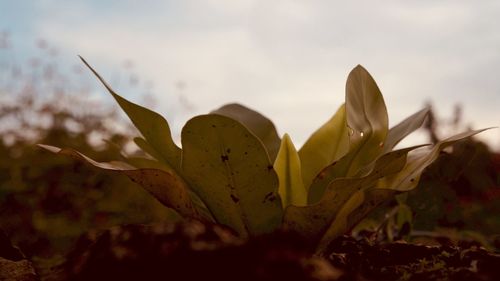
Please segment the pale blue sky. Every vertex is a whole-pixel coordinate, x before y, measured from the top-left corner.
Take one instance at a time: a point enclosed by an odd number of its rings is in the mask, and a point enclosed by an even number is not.
[[[391,125],[422,108],[426,100],[432,100],[441,116],[450,116],[455,103],[464,104],[464,119],[476,128],[500,125],[500,0],[469,1],[463,0],[431,1],[274,1],[231,0],[185,1],[124,0],[120,1],[0,0],[0,29],[10,33],[14,46],[14,57],[19,60],[30,57],[35,39],[43,38],[58,48],[62,60],[69,65],[78,64],[77,54],[82,55],[106,77],[111,77],[114,69],[120,68],[125,60],[133,60],[137,73],[153,81],[159,111],[171,119],[175,133],[179,133],[182,124],[193,115],[204,113],[228,102],[240,102],[257,110],[274,120],[281,135],[287,131],[298,144],[302,143],[310,133],[330,117],[343,101],[345,80],[349,71],[358,64],[365,66],[375,78],[385,97]],[[183,92],[195,108],[191,111],[179,110],[177,85],[180,80],[186,85]],[[493,130],[481,136],[498,148],[500,144],[500,130]],[[124,96],[134,99],[133,89],[118,88]],[[106,101],[112,100],[96,83],[96,88]]]

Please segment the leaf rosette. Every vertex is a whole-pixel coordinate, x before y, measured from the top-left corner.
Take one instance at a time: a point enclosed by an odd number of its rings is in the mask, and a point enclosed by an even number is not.
[[[372,76],[361,66],[355,67],[347,77],[345,102],[327,122],[311,135],[298,151],[287,133],[281,139],[273,122],[258,112],[238,104],[228,104],[205,115],[197,116],[188,121],[182,129],[181,138],[182,147],[177,146],[173,140],[168,122],[160,114],[127,100],[116,93],[96,71],[82,58],[82,60],[103,84],[142,135],[133,140],[149,157],[124,157],[125,161],[97,162],[74,150],[46,145],[39,146],[53,152],[77,158],[98,168],[125,175],[148,191],[165,206],[174,210],[184,217],[210,221],[230,227],[242,237],[258,235],[285,228],[317,241],[317,252],[323,251],[329,242],[351,229],[377,206],[398,194],[415,188],[424,169],[437,159],[441,150],[465,138],[470,137],[484,130],[474,130],[458,134],[431,146],[425,145],[393,150],[398,143],[422,125],[428,113],[428,109],[420,110],[389,130],[387,109],[381,92]]]

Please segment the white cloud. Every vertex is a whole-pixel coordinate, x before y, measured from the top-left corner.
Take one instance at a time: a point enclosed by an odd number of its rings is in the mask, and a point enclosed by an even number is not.
[[[177,2],[148,0],[143,2],[129,0],[121,2],[120,6],[93,5],[88,2],[57,2],[61,11],[54,16],[48,13],[56,4],[39,7],[46,15],[34,24],[42,35],[68,53],[83,54],[98,68],[106,70],[115,67],[125,59],[132,59],[137,65],[136,71],[155,81],[161,111],[174,110],[177,130],[189,116],[176,111],[175,83],[181,79],[187,85],[185,92],[196,106],[198,111],[189,114],[206,112],[224,103],[236,101],[249,105],[274,119],[281,133],[288,132],[300,143],[318,126],[330,117],[343,100],[345,79],[349,70],[359,63],[365,65],[378,82],[385,96],[392,124],[421,108],[426,100],[435,100],[438,109],[449,111],[456,102],[464,103],[466,119],[478,127],[497,126],[500,119],[496,108],[500,103],[500,83],[496,77],[500,71],[500,36],[498,32],[500,5],[493,1],[476,2],[462,1],[372,1],[368,2],[308,1],[187,1]]]

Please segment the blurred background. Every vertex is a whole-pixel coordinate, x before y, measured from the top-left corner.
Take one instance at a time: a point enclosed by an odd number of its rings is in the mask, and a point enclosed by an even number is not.
[[[68,1],[56,0],[18,1],[0,0],[0,46],[10,45],[11,52],[1,54],[4,63],[25,65],[31,58],[46,59],[49,55],[39,53],[32,41],[42,39],[49,43],[47,47],[58,56],[59,66],[64,73],[81,64],[76,55],[83,55],[122,95],[137,101],[142,92],[124,82],[129,79],[154,94],[156,109],[164,114],[172,124],[176,135],[186,120],[196,114],[205,113],[223,104],[236,101],[258,110],[275,121],[280,134],[289,133],[296,143],[301,145],[313,130],[327,120],[344,100],[345,79],[350,70],[358,64],[365,66],[375,78],[385,97],[390,116],[390,124],[395,124],[430,101],[440,108],[440,114],[450,115],[456,103],[464,104],[463,113],[466,124],[477,128],[500,125],[500,115],[497,110],[500,103],[500,32],[500,4],[497,0],[474,1],[459,0],[431,1],[296,1],[223,0],[195,1],[126,0],[122,1]],[[91,78],[89,94],[107,104],[111,99],[85,69],[83,78]],[[483,133],[480,137],[496,148],[500,145],[500,130]],[[118,72],[121,67],[129,69],[129,76]]]
[[[117,107],[111,97],[79,60],[77,55],[81,55],[124,97],[158,111],[169,120],[177,141],[183,124],[194,115],[205,113],[226,103],[238,102],[257,110],[274,121],[280,134],[288,133],[299,147],[313,131],[330,118],[344,100],[345,81],[350,70],[361,63],[375,78],[385,98],[391,126],[427,105],[432,105],[432,119],[403,145],[436,141],[461,130],[500,126],[500,51],[500,2],[495,0],[473,1],[260,1],[256,0],[160,1],[149,0],[97,1],[68,1],[56,0],[18,1],[0,0],[0,227],[29,255],[48,256],[67,249],[80,233],[92,228],[103,228],[122,223],[147,223],[153,221],[176,219],[174,215],[125,178],[99,172],[80,163],[45,153],[34,147],[35,142],[75,148],[98,160],[118,159],[121,150],[139,154],[129,142],[137,133]],[[407,207],[411,209],[412,227],[419,231],[433,231],[437,229],[474,230],[487,236],[500,233],[499,204],[500,129],[492,129],[450,151],[427,172],[415,193],[388,206],[395,218]],[[363,227],[371,227],[368,221]]]

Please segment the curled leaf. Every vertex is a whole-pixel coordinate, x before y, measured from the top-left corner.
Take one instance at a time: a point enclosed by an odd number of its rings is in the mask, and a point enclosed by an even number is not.
[[[57,154],[66,155],[72,157],[90,164],[101,169],[119,173],[127,176],[133,181],[137,183],[150,193],[164,205],[173,209],[183,216],[195,218],[201,218],[195,208],[194,208],[188,192],[188,186],[182,179],[174,173],[168,172],[162,169],[155,169],[151,168],[143,169],[137,169],[129,164],[117,161],[109,162],[98,162],[72,149],[63,149],[52,146],[39,144],[40,147]]]
[[[439,142],[427,153],[423,153],[408,160],[404,168],[400,172],[380,179],[377,184],[377,188],[390,189],[400,191],[408,191],[416,187],[419,181],[421,175],[425,168],[431,164],[438,158],[440,151],[456,142],[479,133],[488,129],[482,129],[480,130],[475,130],[461,133]]]

